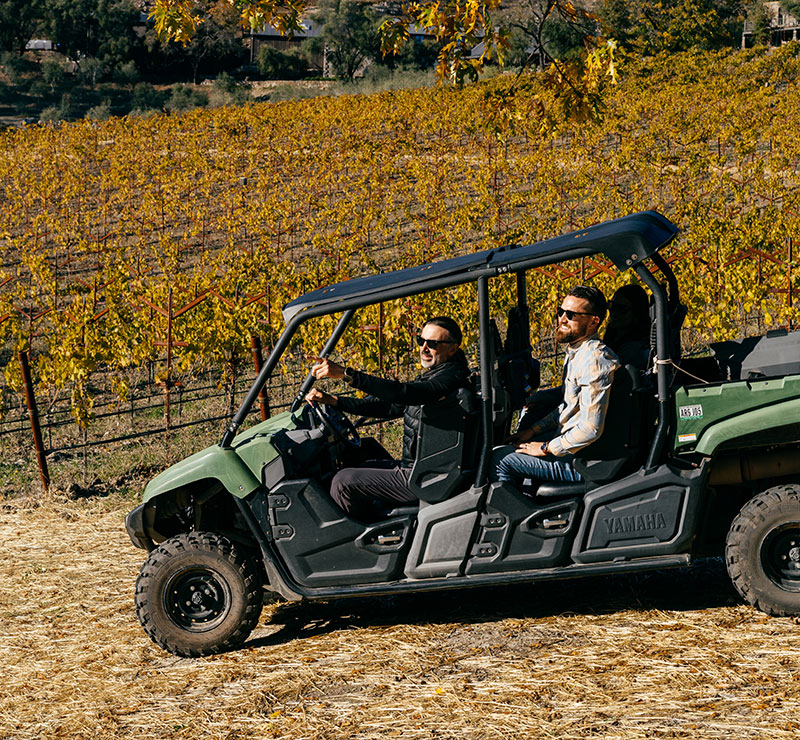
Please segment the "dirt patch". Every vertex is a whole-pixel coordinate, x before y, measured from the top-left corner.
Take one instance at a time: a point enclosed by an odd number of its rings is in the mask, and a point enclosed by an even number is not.
[[[0,567],[0,738],[256,738],[522,738],[796,738],[800,733],[797,681],[800,662],[797,619],[773,619],[738,603],[717,560],[691,569],[636,577],[592,579],[572,583],[304,604],[277,602],[267,606],[259,627],[241,650],[207,659],[177,659],[152,644],[136,622],[132,590],[144,553],[131,547],[123,528],[124,513],[133,505],[113,494],[103,499],[53,499],[31,508],[4,507],[0,514],[0,537],[5,551]]]

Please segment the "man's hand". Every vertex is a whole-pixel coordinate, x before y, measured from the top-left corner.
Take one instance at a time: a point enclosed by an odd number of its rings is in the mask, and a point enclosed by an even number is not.
[[[524,429],[510,435],[506,440],[504,444],[520,444],[529,441],[534,435],[532,429]]]
[[[305,395],[305,400],[309,403],[319,403],[332,406],[336,406],[338,401],[337,397],[314,388],[313,388]]]
[[[344,378],[344,367],[330,360],[319,357],[312,357],[311,359],[315,363],[310,371],[316,379],[329,378],[336,380]]]
[[[533,456],[534,457],[544,458],[548,455],[541,450],[542,442],[537,441],[520,444],[516,448],[516,452]]]

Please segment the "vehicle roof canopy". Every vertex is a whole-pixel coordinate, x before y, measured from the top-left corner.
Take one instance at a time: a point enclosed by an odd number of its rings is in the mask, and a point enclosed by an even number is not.
[[[434,290],[476,280],[483,275],[495,275],[523,270],[538,266],[600,254],[611,260],[618,269],[623,270],[634,266],[668,244],[679,231],[675,225],[655,211],[644,211],[529,245],[511,245],[385,273],[352,279],[311,291],[286,304],[283,309],[284,319],[287,323],[301,312],[311,315],[322,315]]]

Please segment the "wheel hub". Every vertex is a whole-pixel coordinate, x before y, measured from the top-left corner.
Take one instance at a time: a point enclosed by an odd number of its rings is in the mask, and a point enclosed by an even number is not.
[[[792,522],[775,529],[767,535],[762,544],[761,553],[762,563],[767,574],[776,585],[785,590],[796,592],[800,591],[800,523]]]
[[[210,569],[189,569],[176,574],[171,579],[164,591],[164,603],[165,609],[171,620],[179,627],[189,631],[200,632],[210,630],[225,618],[230,607],[230,593],[224,580]]]

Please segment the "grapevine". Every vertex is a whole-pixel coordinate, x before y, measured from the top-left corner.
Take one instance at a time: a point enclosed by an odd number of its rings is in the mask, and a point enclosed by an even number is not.
[[[797,129],[800,65],[795,45],[786,45],[767,57],[756,51],[687,53],[638,62],[606,96],[603,117],[577,124],[564,113],[554,120],[553,89],[533,76],[520,82],[510,98],[506,78],[457,89],[418,90],[207,110],[143,120],[124,119],[0,132],[0,334],[6,358],[23,349],[32,351],[38,393],[49,403],[69,395],[77,424],[92,423],[97,373],[107,373],[120,403],[125,401],[133,368],[149,367],[160,388],[187,387],[201,368],[215,367],[231,388],[251,357],[251,336],[270,346],[282,330],[281,305],[311,288],[382,269],[393,269],[514,242],[527,243],[640,210],[658,209],[684,229],[667,251],[689,307],[684,344],[690,350],[713,341],[795,324],[800,203]],[[348,361],[373,371],[400,372],[413,353],[412,334],[427,314],[448,313],[464,317],[467,341],[475,342],[474,293],[469,287],[363,310],[341,345]],[[576,281],[589,281],[610,292],[630,279],[599,258],[534,270],[528,282],[534,340],[547,350],[556,302]],[[332,318],[304,326],[292,357],[298,361],[321,348]],[[512,299],[512,280],[493,285],[493,308],[503,317]],[[4,381],[15,392],[21,387],[17,363],[7,362]],[[495,102],[501,97],[507,106],[499,116]]]

